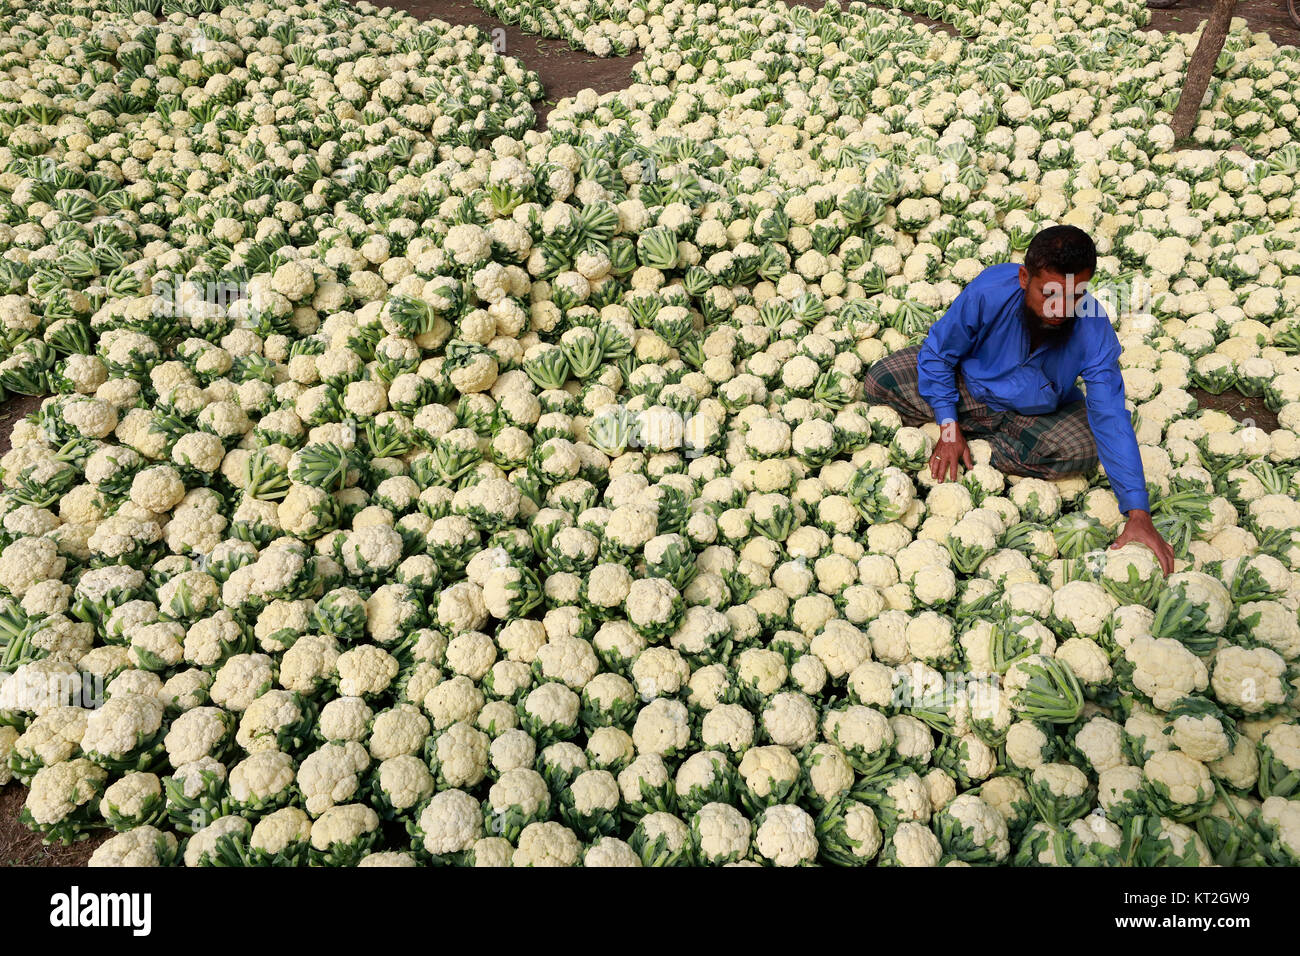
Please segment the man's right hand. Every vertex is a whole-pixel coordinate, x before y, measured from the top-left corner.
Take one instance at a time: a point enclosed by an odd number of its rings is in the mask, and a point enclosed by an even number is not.
[[[956,421],[941,425],[941,435],[930,460],[932,475],[934,479],[941,482],[949,479],[958,480],[958,463],[963,463],[967,469],[973,467],[973,460],[968,446]]]

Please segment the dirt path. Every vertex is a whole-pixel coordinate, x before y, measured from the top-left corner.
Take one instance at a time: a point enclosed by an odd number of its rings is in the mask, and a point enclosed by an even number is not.
[[[544,87],[546,99],[533,104],[539,115],[539,127],[544,129],[550,110],[558,100],[575,94],[586,87],[602,92],[622,89],[631,84],[631,70],[642,58],[639,50],[626,57],[599,57],[571,49],[565,41],[538,37],[523,33],[516,24],[508,26],[466,0],[396,0],[390,5],[422,19],[437,18],[452,24],[474,25],[486,31],[495,38],[502,36],[494,31],[503,31],[504,41],[497,51],[521,60],[529,68],[538,73]]]
[[[1285,0],[1239,0],[1234,15],[1245,19],[1250,29],[1255,32],[1266,32],[1275,43],[1282,45],[1300,45],[1300,31],[1289,18],[1285,8]],[[1147,28],[1170,32],[1193,33],[1203,19],[1207,18],[1214,4],[1212,0],[1180,0],[1176,7],[1151,11],[1151,20]]]

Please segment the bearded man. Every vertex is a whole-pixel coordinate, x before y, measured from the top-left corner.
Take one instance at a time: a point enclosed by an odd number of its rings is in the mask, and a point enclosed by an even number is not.
[[[875,363],[866,374],[865,400],[893,407],[908,426],[937,422],[941,435],[929,464],[935,480],[958,479],[959,465],[973,467],[967,436],[985,439],[992,448],[991,465],[1004,473],[1052,480],[1095,470],[1099,459],[1127,521],[1114,546],[1135,542],[1151,548],[1167,575],[1173,570],[1173,552],[1152,523],[1142,461],[1125,396],[1119,362],[1120,344],[1106,312],[1086,290],[1098,260],[1094,243],[1084,231],[1072,226],[1051,226],[1039,232],[1027,247],[1024,264],[1006,263],[990,266],[972,280],[930,330],[923,344],[896,352]]]

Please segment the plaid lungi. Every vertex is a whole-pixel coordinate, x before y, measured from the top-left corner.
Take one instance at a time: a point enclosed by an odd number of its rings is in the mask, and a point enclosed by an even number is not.
[[[960,398],[957,410],[958,422],[966,438],[983,438],[992,446],[991,465],[1004,473],[1052,480],[1091,471],[1098,465],[1095,443],[1087,418],[1085,402],[1077,401],[1060,407],[1055,413],[1035,416],[995,410],[973,399],[959,372],[957,381]],[[894,407],[906,425],[916,427],[935,421],[932,409],[920,394],[917,360],[920,346],[912,346],[884,357],[868,369],[864,385],[864,399],[869,403]]]

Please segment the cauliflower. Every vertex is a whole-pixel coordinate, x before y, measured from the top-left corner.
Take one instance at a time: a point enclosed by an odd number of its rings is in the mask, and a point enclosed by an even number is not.
[[[99,804],[100,815],[115,829],[122,830],[147,824],[158,819],[164,808],[161,782],[155,774],[143,772],[130,772],[108,786]]]
[[[1086,638],[1076,637],[1067,640],[1058,647],[1055,654],[1056,659],[1066,663],[1081,683],[1088,687],[1098,687],[1108,685],[1111,681],[1113,674],[1106,651],[1097,643]]]
[[[386,692],[400,669],[397,660],[382,648],[371,645],[362,645],[350,649],[339,655],[335,661],[335,667],[337,671],[339,692],[346,696],[376,696]]]
[[[757,818],[754,845],[757,852],[765,859],[777,866],[794,866],[813,863],[817,855],[818,846],[813,819],[801,808],[788,804],[780,804],[768,808]]]
[[[327,744],[304,758],[297,772],[297,783],[303,795],[307,812],[315,816],[321,815],[326,809],[346,802],[356,793],[360,782],[360,774],[369,767],[370,759],[364,747],[352,740],[342,745]]]
[[[56,580],[62,578],[66,565],[66,559],[60,555],[54,541],[43,537],[20,537],[0,551],[0,586],[16,597],[22,598],[30,588],[48,580]]]
[[[903,760],[913,764],[927,764],[935,747],[934,737],[929,727],[918,719],[908,714],[899,714],[889,719],[889,726],[894,736],[894,751]]]
[[[511,864],[518,867],[547,866],[576,866],[581,854],[581,845],[573,831],[555,821],[530,823],[520,834],[517,847],[512,856]]]
[[[938,865],[942,859],[943,849],[939,840],[924,824],[907,821],[899,824],[888,840],[882,859],[883,864],[911,867],[933,867]]]
[[[676,650],[663,647],[651,647],[641,652],[632,664],[630,674],[637,690],[645,701],[661,695],[668,696],[676,695],[691,677],[690,667]]]
[[[587,867],[639,867],[643,865],[641,859],[629,845],[616,837],[602,836],[588,847],[583,858],[583,865]]]
[[[422,704],[432,719],[435,730],[441,730],[459,721],[471,720],[482,708],[485,702],[482,692],[466,677],[459,675],[434,686],[428,693]]]
[[[229,774],[229,792],[235,806],[255,813],[278,807],[281,803],[291,798],[291,790],[296,778],[296,769],[294,759],[286,754],[269,750],[253,754],[232,768]]]
[[[185,497],[186,491],[185,484],[176,470],[165,464],[144,469],[136,474],[130,487],[130,501],[154,513],[167,513]]]
[[[164,744],[169,760],[174,768],[207,756],[220,756],[220,751],[230,739],[233,731],[233,720],[228,712],[216,707],[197,707],[187,711],[176,718],[168,729],[164,739]]]
[[[97,798],[105,789],[108,773],[83,756],[42,768],[33,776],[20,818],[23,822],[55,837],[66,837],[66,842],[71,842],[79,825],[87,822],[90,811],[97,808]]]
[[[217,672],[209,692],[213,703],[230,711],[240,712],[245,710],[273,684],[274,664],[269,656],[261,654],[242,654],[229,657]]]
[[[310,838],[313,861],[326,865],[353,866],[369,851],[379,836],[379,817],[371,807],[361,804],[334,805],[325,810],[311,826]]]
[[[368,747],[371,755],[376,760],[384,761],[400,756],[415,754],[421,750],[430,729],[430,723],[417,707],[410,704],[400,704],[379,714],[374,718]]]
[[[370,731],[373,712],[361,697],[337,697],[326,704],[321,710],[317,720],[316,735],[331,743],[344,743],[348,741],[364,742]]]
[[[1166,750],[1152,755],[1143,766],[1142,773],[1145,789],[1154,807],[1163,815],[1179,821],[1189,821],[1207,812],[1216,795],[1210,773],[1204,764],[1177,750]]]
[[[571,783],[563,798],[570,819],[574,824],[588,830],[608,826],[615,818],[620,803],[621,795],[616,778],[606,770],[595,769],[581,772]]]
[[[1263,803],[1260,809],[1260,818],[1275,850],[1277,859],[1293,866],[1300,858],[1300,803],[1277,796],[1269,796]]]
[[[154,754],[162,748],[164,706],[157,697],[131,693],[115,694],[88,717],[80,744],[82,751],[93,760],[111,769],[117,769],[120,764],[137,762],[145,766],[152,762]]]
[[[1100,774],[1127,763],[1124,752],[1124,732],[1121,726],[1108,718],[1098,715],[1093,717],[1083,724],[1074,735],[1074,745],[1088,762],[1094,774]]]
[[[1293,723],[1283,723],[1271,728],[1259,741],[1260,767],[1260,793],[1266,797],[1277,796],[1292,797],[1300,787],[1300,727]]]
[[[979,797],[999,814],[1007,824],[1009,833],[1016,834],[1032,813],[1028,790],[1016,776],[1004,775],[991,778],[980,786]]]
[[[1209,682],[1217,702],[1231,712],[1249,716],[1269,713],[1289,701],[1295,690],[1287,681],[1287,668],[1285,660],[1273,650],[1263,647],[1248,649],[1236,646],[1223,647],[1215,656]],[[1203,680],[1198,690],[1206,686]]]
[[[1005,861],[1011,851],[1007,823],[1000,813],[978,796],[964,792],[954,798],[936,814],[934,826],[946,851],[957,858],[970,863],[999,863]]]
[[[751,821],[734,807],[727,804],[714,802],[706,804],[695,814],[691,824],[691,832],[694,846],[701,859],[712,865],[721,865],[745,858],[749,851],[752,836]]]
[[[1258,601],[1242,603],[1238,609],[1239,620],[1250,629],[1252,639],[1273,650],[1288,662],[1300,659],[1300,623],[1294,610],[1289,610],[1277,601]]]
[[[490,741],[488,736],[465,722],[456,722],[447,728],[434,739],[432,747],[425,750],[440,785],[450,787],[473,787],[483,779],[488,767]]]
[[[483,834],[483,815],[478,801],[462,790],[450,789],[437,792],[423,808],[418,819],[418,836],[425,851],[436,858],[450,857],[470,850]]]
[[[13,727],[2,727],[0,731],[0,786],[7,784],[13,777],[13,770],[9,764],[15,753],[15,745],[21,736],[18,729]],[[68,744],[68,755],[74,752],[77,741],[81,735],[77,734]]]
[[[490,760],[495,771],[500,775],[512,769],[532,767],[536,756],[536,744],[532,737],[520,729],[512,728],[493,739],[489,749]]]
[[[680,702],[657,697],[639,711],[632,730],[632,738],[638,752],[666,756],[670,756],[685,748],[691,738],[687,707]]]
[[[625,601],[628,622],[648,640],[665,637],[674,630],[682,610],[680,593],[667,581],[661,578],[639,578],[632,583]]]
[[[823,730],[827,739],[836,744],[842,749],[850,762],[859,772],[866,773],[881,766],[895,742],[895,731],[883,714],[869,707],[857,705],[851,705],[841,710],[831,711],[825,716]]]
[[[747,648],[737,656],[735,667],[741,685],[752,689],[763,698],[776,693],[784,684],[789,672],[783,656],[774,651],[757,648]]]
[[[907,621],[904,632],[908,654],[913,658],[939,668],[950,662],[955,656],[957,647],[952,622],[947,618],[933,611],[924,611]]]
[[[1051,741],[1044,729],[1037,724],[1027,721],[1017,721],[1008,730],[1005,743],[1008,762],[1013,766],[1022,770],[1035,770],[1051,760]]]
[[[857,628],[843,621],[829,621],[823,631],[812,638],[808,649],[821,661],[831,679],[842,679],[871,657],[871,645],[869,637]]]
[[[783,692],[775,695],[770,699],[761,717],[764,730],[769,740],[774,744],[795,750],[799,750],[816,740],[818,719],[817,709],[805,695],[795,692]]]
[[[151,825],[144,825],[116,835],[101,844],[91,855],[87,863],[88,867],[157,867],[172,865],[178,850],[178,843],[175,835],[158,829]]]
[[[424,761],[413,754],[405,754],[383,760],[378,766],[376,779],[378,788],[384,795],[385,799],[395,812],[402,813],[419,805],[434,793],[435,781]]]
[[[719,704],[704,715],[700,732],[702,742],[708,747],[727,749],[737,753],[743,752],[753,743],[755,728],[755,719],[748,709],[738,704]]]
[[[291,806],[276,810],[258,820],[254,825],[248,841],[250,856],[255,860],[300,865],[305,862],[304,857],[310,842],[312,826],[311,818],[299,808]]]
[[[738,768],[740,776],[746,789],[760,805],[780,802],[781,795],[788,794],[799,777],[800,771],[798,761],[787,748],[777,745],[750,748],[742,757]]]
[[[1096,638],[1109,621],[1118,604],[1101,586],[1087,581],[1072,581],[1055,591],[1052,601],[1052,617],[1062,625],[1068,633],[1087,638]]]
[[[251,830],[251,824],[241,816],[227,815],[218,818],[196,832],[186,843],[183,859],[187,867],[214,866],[219,858],[219,842],[225,836],[241,842],[248,836]]]
[[[279,676],[280,687],[299,693],[311,693],[322,682],[336,673],[336,663],[340,653],[336,640],[329,636],[308,634],[299,639],[285,651],[280,661]]]
[[[1209,673],[1204,663],[1181,643],[1173,638],[1155,638],[1144,636],[1134,639],[1124,651],[1124,659],[1132,668],[1131,680],[1135,689],[1147,697],[1158,709],[1167,710],[1181,697],[1205,690],[1209,683]],[[1216,686],[1216,696],[1223,697]]]
[[[599,668],[599,662],[593,649],[587,641],[574,637],[561,636],[542,645],[536,653],[536,665],[545,679],[558,680],[577,692],[581,691],[585,685],[595,677]]]
[[[545,819],[551,804],[551,797],[544,778],[532,768],[516,768],[504,772],[490,788],[484,810],[493,816],[488,828],[495,834],[504,836],[508,839],[516,839],[524,826],[531,822]]]

